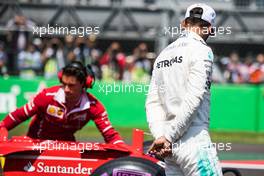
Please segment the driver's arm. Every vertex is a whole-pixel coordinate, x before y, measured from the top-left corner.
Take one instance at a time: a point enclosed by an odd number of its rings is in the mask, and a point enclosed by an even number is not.
[[[8,130],[10,130],[17,126],[19,124],[28,119],[37,113],[38,110],[40,110],[40,107],[43,101],[43,95],[45,94],[45,90],[35,96],[33,100],[28,102],[28,103],[21,107],[16,109],[15,111],[9,113],[0,123],[0,127],[4,127]]]
[[[147,120],[149,127],[150,131],[154,137],[156,139],[157,139],[165,134],[166,124],[165,120],[166,118],[166,113],[164,109],[160,98],[159,91],[161,91],[162,87],[162,85],[159,85],[156,83],[158,79],[156,76],[157,74],[157,69],[156,71],[154,67],[153,73],[152,71],[152,76],[148,93],[145,105]]]

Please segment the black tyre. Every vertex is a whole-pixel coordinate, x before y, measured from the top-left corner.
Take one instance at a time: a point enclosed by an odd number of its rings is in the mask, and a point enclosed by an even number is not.
[[[125,175],[127,176],[131,175],[144,176],[165,176],[165,172],[164,169],[160,166],[150,161],[141,158],[131,157],[123,157],[111,161],[104,164],[98,168],[93,172],[91,176],[108,176]]]
[[[235,176],[243,176],[241,174],[237,169],[233,168],[227,168],[229,169],[225,168],[227,169],[223,168],[223,175],[227,175],[232,176],[230,175]]]

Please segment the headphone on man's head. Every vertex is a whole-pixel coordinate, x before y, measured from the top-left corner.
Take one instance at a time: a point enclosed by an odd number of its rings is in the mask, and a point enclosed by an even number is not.
[[[77,61],[74,61],[72,62],[64,67],[64,68],[59,71],[57,76],[61,83],[62,79],[63,73],[63,71],[69,68],[74,68],[78,70],[82,74],[83,74],[84,79],[85,78],[84,82],[85,88],[92,88],[95,82],[95,75],[92,69],[91,65],[87,64],[85,67],[81,62]]]

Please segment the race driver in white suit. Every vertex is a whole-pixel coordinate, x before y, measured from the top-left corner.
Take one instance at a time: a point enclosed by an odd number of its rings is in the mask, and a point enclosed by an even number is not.
[[[167,176],[178,176],[182,175],[189,176],[220,176],[222,173],[216,151],[211,141],[208,131],[209,123],[210,95],[211,77],[212,73],[213,55],[212,51],[206,43],[207,38],[214,33],[213,27],[216,14],[214,10],[209,6],[205,4],[194,4],[187,8],[185,18],[181,25],[185,29],[177,40],[164,49],[157,58],[155,62],[149,91],[146,102],[147,119],[151,132],[155,138],[153,143],[148,152],[164,157],[166,165],[165,171]]]

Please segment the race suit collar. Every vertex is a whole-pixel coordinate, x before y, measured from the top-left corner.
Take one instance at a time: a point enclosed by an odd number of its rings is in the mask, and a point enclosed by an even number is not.
[[[88,98],[86,91],[83,91],[82,95],[81,96],[80,105],[77,107],[71,110],[68,114],[68,115],[72,113],[82,111],[90,108],[90,100]]]
[[[65,94],[62,88],[60,88],[54,96],[54,100],[55,100],[61,104],[64,104],[66,102],[65,99]]]
[[[70,113],[81,111],[86,110],[84,109],[89,109],[90,107],[90,100],[89,100],[86,92],[84,90],[81,96],[79,106],[73,109],[72,109]],[[57,92],[54,97],[54,100],[63,105],[63,107],[66,102],[65,99],[65,94],[62,88],[60,88]]]

